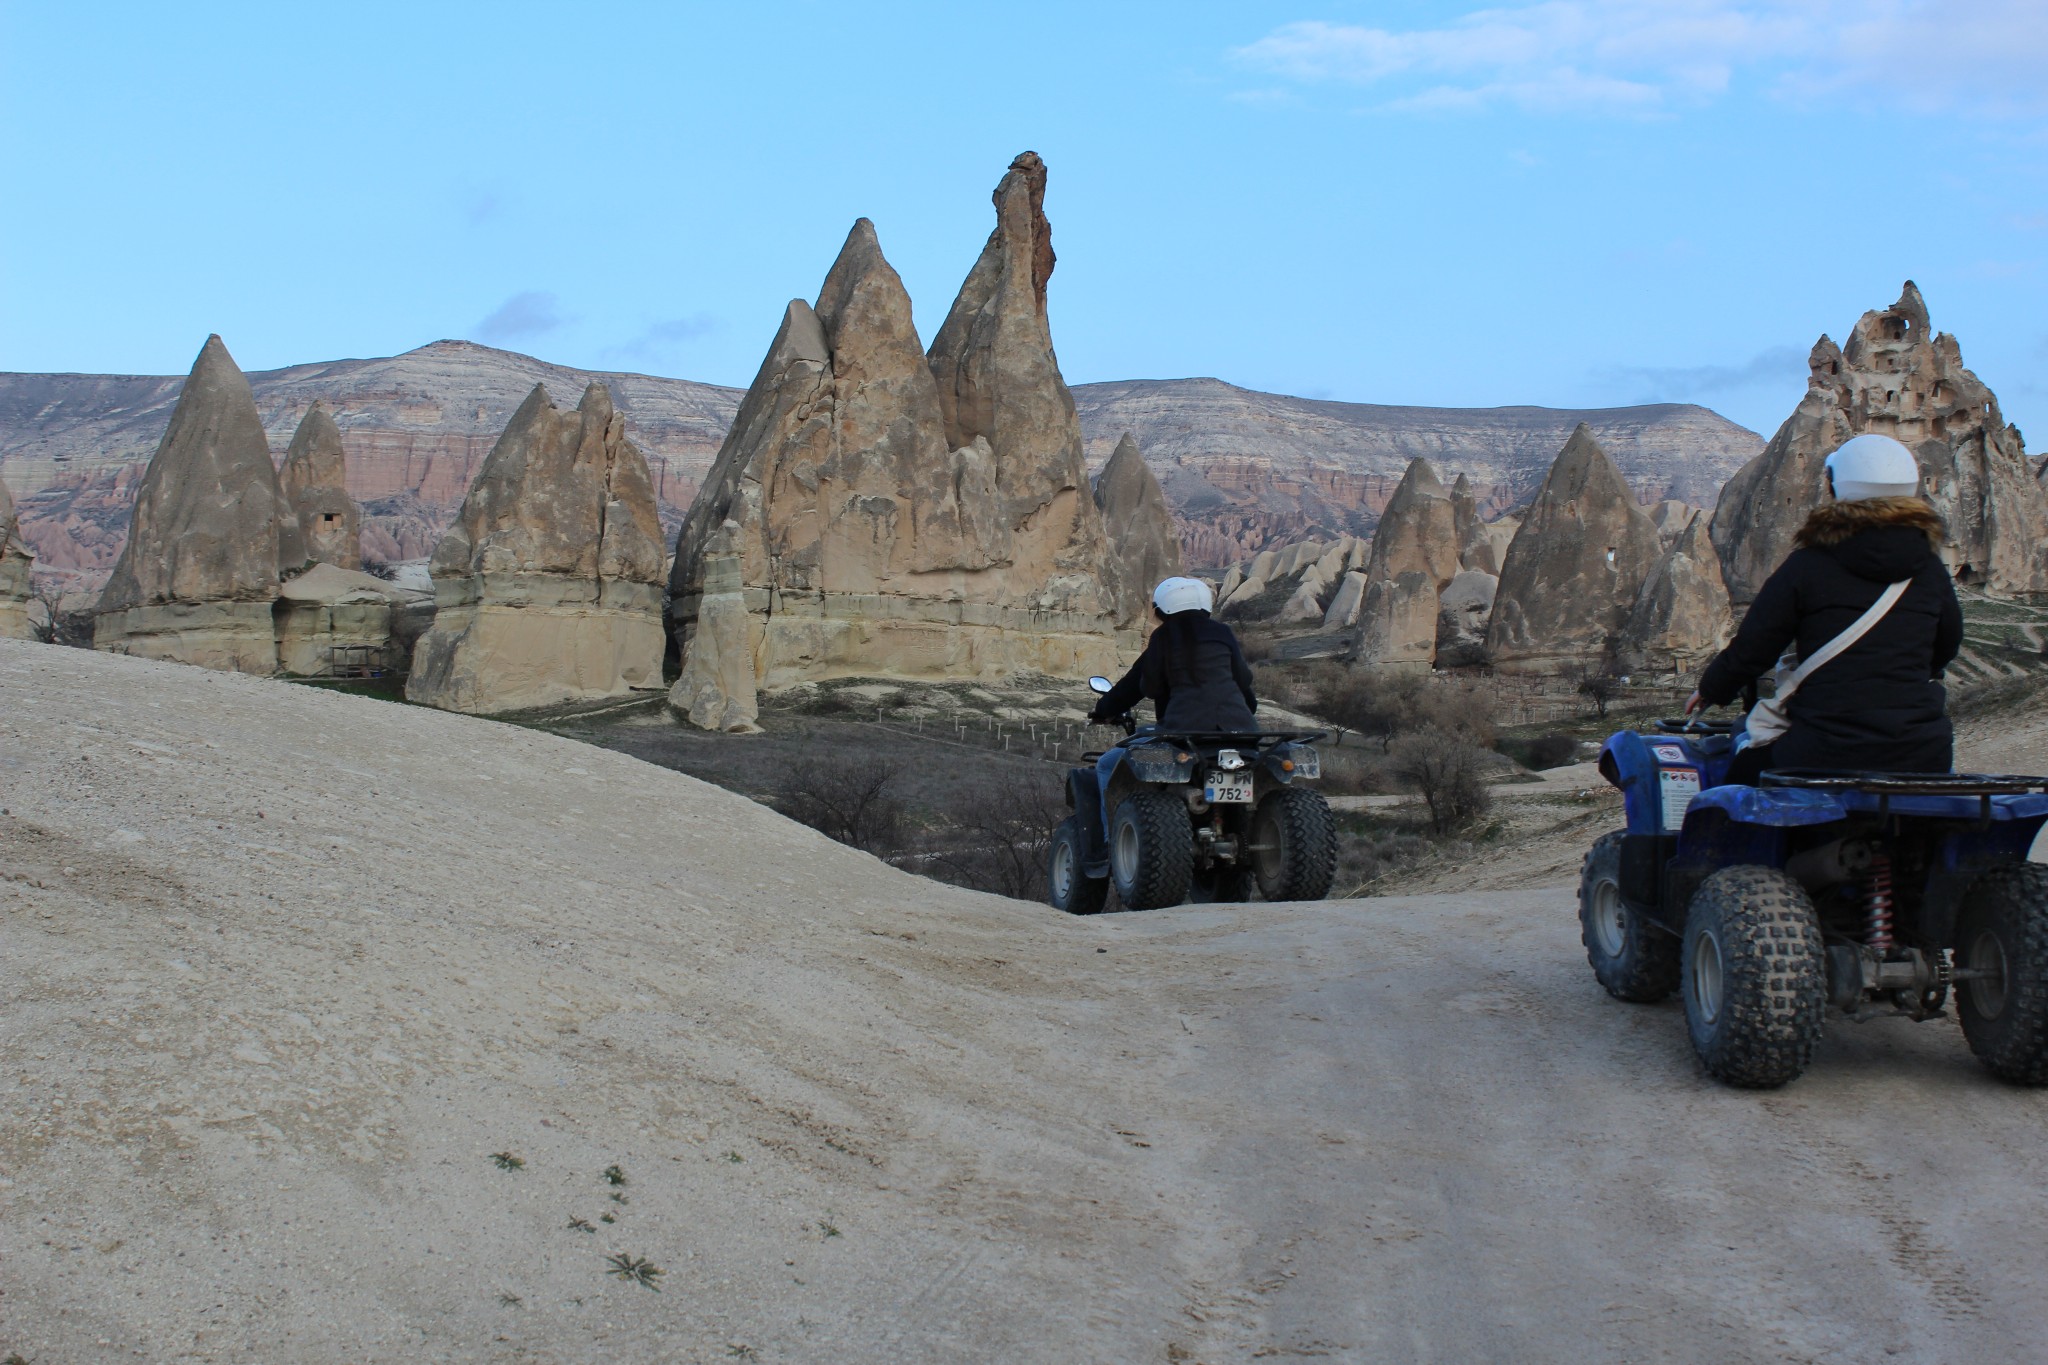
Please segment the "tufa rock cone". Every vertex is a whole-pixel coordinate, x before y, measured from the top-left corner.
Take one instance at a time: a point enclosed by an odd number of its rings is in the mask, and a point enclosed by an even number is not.
[[[1047,168],[1034,152],[1016,157],[993,194],[998,221],[929,348],[928,362],[937,384],[946,442],[956,449],[984,439],[994,458],[999,524],[1013,532],[1029,529],[1014,549],[1015,568],[1067,611],[1107,612],[1126,624],[1141,619],[1146,594],[1130,584],[1106,581],[1121,565],[1109,550],[1088,489],[1079,420],[1053,350],[1047,313],[1047,285],[1055,265],[1050,226],[1043,212]]]
[[[280,535],[288,514],[250,386],[217,335],[209,336],[185,383],[163,438],[138,484],[129,535],[99,603],[94,646],[103,650],[265,675],[277,670],[271,608],[280,584]]]
[[[481,466],[453,526],[442,538],[430,563],[438,604],[433,626],[416,644],[407,699],[451,710],[488,714],[619,695],[632,689],[660,686],[663,645],[661,606],[662,537],[647,463],[625,434],[605,386],[592,382],[574,411],[557,411],[543,386],[535,385]]]
[[[302,420],[291,441],[281,473],[281,488],[291,516],[285,524],[279,561],[287,571],[319,562],[348,570],[361,570],[360,511],[346,488],[346,468],[340,432],[324,402],[315,402]]]
[[[1179,534],[1158,480],[1144,461],[1133,436],[1127,432],[1122,437],[1095,484],[1094,496],[1109,545],[1121,559],[1124,583],[1144,596],[1163,579],[1183,573],[1183,556]]]
[[[1824,459],[1852,436],[1872,432],[1894,436],[1915,453],[1922,471],[1922,493],[1948,523],[1947,560],[1958,581],[1999,595],[2048,592],[2048,498],[2030,468],[2018,430],[2004,422],[1993,393],[1963,363],[1954,337],[1932,334],[1926,306],[1916,286],[1908,280],[1897,304],[1862,316],[1842,349],[1823,335],[1810,353],[1808,391],[1768,445],[1724,486],[1710,528],[1733,601],[1744,606],[1791,549],[1793,536],[1809,511],[1825,498]]]
[[[1706,533],[1707,517],[1696,511],[1646,578],[1624,631],[1620,654],[1622,667],[1680,674],[1704,664],[1728,642],[1733,633],[1733,621],[1719,560]]]
[[[1427,459],[1413,459],[1387,505],[1373,537],[1364,595],[1359,612],[1360,633],[1357,657],[1360,663],[1428,668],[1435,660],[1440,593],[1461,570],[1456,505]]]
[[[1571,664],[1591,665],[1607,661],[1618,642],[1643,584],[1662,553],[1655,526],[1636,502],[1617,468],[1582,422],[1568,440],[1522,520],[1507,553],[1487,631],[1486,650],[1493,665],[1513,671],[1559,671]]]
[[[19,534],[18,516],[9,490],[4,481],[0,479],[0,638],[33,638],[26,607],[33,591],[31,584],[33,557]]]
[[[1065,677],[1114,670],[1120,649],[1105,583],[1120,584],[1124,570],[1111,556],[1079,460],[1079,433],[1067,398],[1058,459],[1073,461],[1053,496],[1038,499],[1030,490],[1049,481],[1034,470],[1033,396],[1013,391],[1008,362],[977,350],[962,361],[959,387],[977,424],[950,443],[939,381],[917,338],[907,294],[865,219],[856,223],[821,287],[816,308],[793,300],[684,525],[670,580],[672,625],[687,660],[705,594],[710,543],[730,520],[751,625],[756,687],[772,688],[824,676],[1003,677],[1023,670]],[[969,286],[986,290],[997,323],[1006,315],[1005,250],[985,251]],[[978,329],[961,322],[955,334],[1008,348],[1017,329],[1008,323]],[[996,441],[1013,455],[1008,468],[999,462]]]
[[[755,627],[746,609],[740,550],[741,527],[729,520],[705,544],[702,559],[702,578],[694,632],[685,650],[683,671],[670,693],[670,704],[702,729],[748,734],[757,731],[758,703],[754,657]]]

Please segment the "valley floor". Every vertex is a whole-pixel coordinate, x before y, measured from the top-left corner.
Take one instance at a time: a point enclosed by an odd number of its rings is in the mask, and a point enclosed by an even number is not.
[[[264,681],[0,640],[0,1350],[38,1365],[72,1361],[1237,1361],[1245,1359],[1930,1362],[2048,1357],[2046,1095],[1992,1082],[1948,1022],[1833,1023],[1813,1070],[1782,1093],[1735,1093],[1700,1076],[1676,1005],[1629,1007],[1606,998],[1583,965],[1567,872],[1510,889],[1283,906],[1210,906],[1081,920],[907,876],[695,779],[557,735]],[[1999,742],[2041,764],[2021,718],[1999,726]],[[646,1265],[659,1292],[613,1270]]]

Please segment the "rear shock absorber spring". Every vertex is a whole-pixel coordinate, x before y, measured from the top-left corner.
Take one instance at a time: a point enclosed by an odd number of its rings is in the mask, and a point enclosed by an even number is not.
[[[1865,943],[1881,955],[1888,954],[1894,946],[1893,887],[1891,862],[1888,854],[1880,852],[1872,856],[1865,892]]]

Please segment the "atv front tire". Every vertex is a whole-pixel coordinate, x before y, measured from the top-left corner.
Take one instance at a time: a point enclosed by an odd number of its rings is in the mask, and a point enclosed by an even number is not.
[[[2022,1085],[2048,1085],[2048,865],[2016,864],[1991,868],[1971,886],[1959,910],[1954,954],[1957,967],[1992,972],[1991,977],[1960,981],[1956,987],[1957,1014],[1967,1042],[1984,1066],[2003,1080]]]
[[[1269,793],[1258,805],[1251,824],[1249,849],[1256,878],[1265,901],[1321,900],[1327,896],[1336,871],[1336,824],[1326,801],[1318,791],[1283,786]]]
[[[1108,879],[1088,877],[1084,870],[1084,831],[1078,817],[1070,815],[1057,827],[1051,842],[1048,860],[1048,898],[1054,908],[1076,915],[1094,914],[1101,911],[1107,899]]]
[[[1124,909],[1141,910],[1177,905],[1186,900],[1192,874],[1194,833],[1187,805],[1176,793],[1146,786],[1131,793],[1118,805],[1109,829],[1111,878]]]
[[[1619,862],[1624,832],[1613,832],[1598,839],[1584,858],[1579,894],[1579,910],[1582,926],[1582,942],[1597,980],[1615,998],[1636,1003],[1652,1003],[1668,997],[1679,986],[1681,942],[1626,902],[1619,887]]]
[[[1707,878],[1690,902],[1682,948],[1682,993],[1692,1046],[1710,1074],[1727,1084],[1748,1088],[1777,1088],[1797,1078],[1810,1062],[1821,1033],[1826,999],[1823,935],[1815,910],[1802,887],[1781,871],[1766,866],[1742,865],[1723,869]]]

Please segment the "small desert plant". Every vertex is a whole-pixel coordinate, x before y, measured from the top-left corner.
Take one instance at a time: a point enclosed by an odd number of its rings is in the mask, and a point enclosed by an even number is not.
[[[508,1151],[502,1151],[489,1155],[500,1169],[509,1171],[522,1169],[525,1164],[523,1159]]]
[[[666,1272],[645,1258],[637,1258],[624,1253],[606,1256],[610,1268],[605,1273],[620,1276],[638,1283],[659,1293],[658,1279]]]
[[[1540,770],[1558,767],[1570,763],[1578,753],[1578,742],[1570,736],[1558,734],[1547,734],[1529,742],[1527,749],[1527,767]]]

